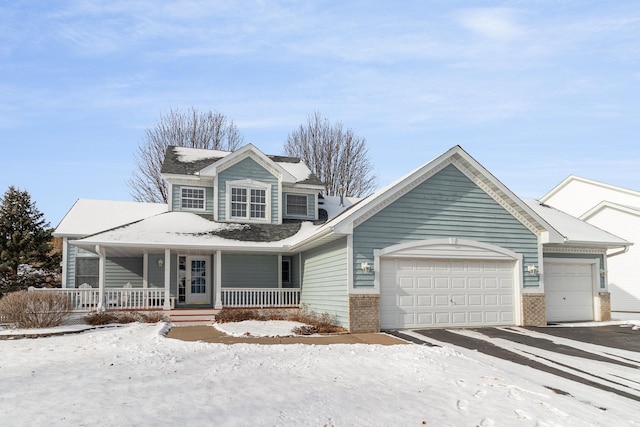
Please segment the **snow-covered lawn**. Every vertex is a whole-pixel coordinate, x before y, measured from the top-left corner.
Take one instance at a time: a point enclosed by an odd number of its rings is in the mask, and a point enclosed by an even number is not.
[[[513,426],[598,425],[619,426],[640,424],[640,406],[637,402],[584,386],[580,398],[559,395],[544,386],[562,390],[575,389],[576,385],[551,375],[485,357],[469,358],[448,347],[353,345],[267,345],[245,344],[229,345],[179,341],[163,337],[166,325],[133,324],[56,337],[0,341],[0,425],[156,426],[161,425],[352,426],[421,426],[471,426],[482,425]]]

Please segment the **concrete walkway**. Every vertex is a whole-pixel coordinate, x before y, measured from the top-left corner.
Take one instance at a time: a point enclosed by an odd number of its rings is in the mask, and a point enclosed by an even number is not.
[[[166,334],[167,338],[177,339],[187,341],[202,341],[212,343],[232,344],[245,343],[261,344],[265,345],[286,344],[313,344],[317,345],[340,344],[364,344],[397,345],[408,344],[408,342],[392,336],[382,333],[352,334],[347,333],[345,334],[313,336],[260,337],[236,337],[227,335],[211,326],[188,326],[174,327]]]

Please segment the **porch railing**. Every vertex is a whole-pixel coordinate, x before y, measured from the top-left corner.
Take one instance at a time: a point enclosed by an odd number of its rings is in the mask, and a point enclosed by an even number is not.
[[[252,308],[283,307],[298,307],[300,302],[300,288],[268,288],[264,289],[258,288],[222,288],[221,291],[222,306],[233,308],[243,307]]]
[[[104,298],[102,306],[108,310],[128,309],[133,310],[156,309],[162,309],[164,306],[164,288],[106,288],[104,291]],[[99,305],[100,297],[99,288],[35,288],[31,287],[28,291],[47,292],[53,292],[66,295],[71,301],[76,311],[93,311],[97,309]],[[170,301],[172,309],[174,306],[174,300],[172,297]]]
[[[222,306],[233,308],[261,308],[284,307],[298,307],[300,303],[300,288],[221,288],[221,294]],[[131,310],[164,309],[164,288],[105,288],[102,305],[105,310]],[[32,288],[28,291],[47,292],[53,292],[66,295],[71,301],[77,312],[93,311],[98,308],[100,300],[99,288]],[[175,299],[171,296],[170,303],[171,309],[175,308]]]

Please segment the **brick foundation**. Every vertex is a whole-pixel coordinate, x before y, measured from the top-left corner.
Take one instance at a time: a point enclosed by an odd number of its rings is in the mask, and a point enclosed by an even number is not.
[[[363,333],[380,332],[380,297],[376,294],[349,294],[349,331],[352,333]]]
[[[599,317],[598,321],[611,321],[611,313],[610,292],[599,292]]]
[[[546,308],[545,295],[540,293],[522,293],[522,326],[544,326],[547,324],[546,317]]]

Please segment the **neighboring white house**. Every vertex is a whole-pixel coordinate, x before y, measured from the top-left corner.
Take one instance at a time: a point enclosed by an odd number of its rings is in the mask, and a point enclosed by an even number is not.
[[[541,198],[543,202],[635,244],[626,251],[610,251],[607,256],[608,269],[606,273],[611,297],[612,318],[623,319],[639,318],[640,314],[640,246],[636,243],[640,242],[640,192],[583,178],[571,175]]]

